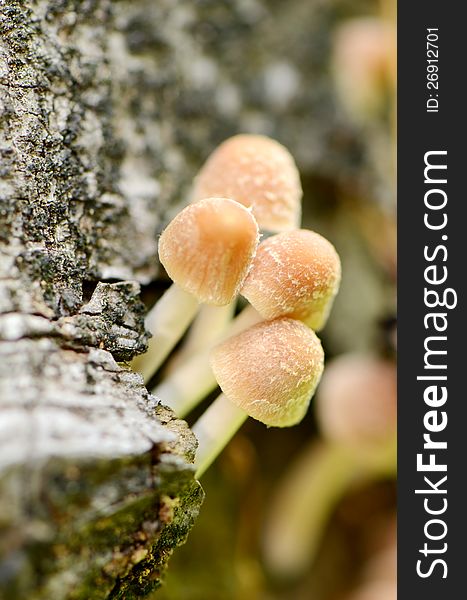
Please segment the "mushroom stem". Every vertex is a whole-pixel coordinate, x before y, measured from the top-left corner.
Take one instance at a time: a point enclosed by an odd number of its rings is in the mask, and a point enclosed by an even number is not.
[[[320,545],[325,528],[333,511],[351,485],[356,482],[370,480],[376,477],[392,476],[395,471],[395,447],[394,440],[375,451],[356,452],[344,444],[328,443],[311,444],[309,448],[289,470],[288,474],[276,493],[268,519],[264,539],[264,548],[265,558],[269,569],[284,576],[294,576],[304,570],[313,560]],[[284,507],[287,507],[287,519],[283,518]]]
[[[152,394],[159,398],[162,403],[172,408],[178,417],[184,417],[205,397],[216,388],[217,383],[209,363],[209,357],[210,347],[206,347],[202,352],[194,355],[177,369],[172,372],[156,387],[152,390]],[[218,342],[240,333],[249,327],[261,321],[261,316],[249,305],[238,315],[216,340]]]
[[[192,430],[198,440],[198,447],[194,464],[196,468],[195,477],[200,478],[248,417],[247,413],[233,404],[224,394],[220,394],[218,397],[198,420],[193,427]]]
[[[165,371],[168,375],[177,369],[196,354],[208,348],[217,340],[218,340],[232,319],[236,304],[236,299],[229,304],[222,306],[202,305],[197,315],[192,324],[182,347],[170,361]]]
[[[135,359],[132,364],[134,369],[143,375],[145,383],[147,383],[167,357],[173,348],[183,335],[199,309],[199,302],[193,295],[183,290],[176,284],[172,284],[149,312],[146,317],[145,326],[154,335],[149,341],[148,351]]]

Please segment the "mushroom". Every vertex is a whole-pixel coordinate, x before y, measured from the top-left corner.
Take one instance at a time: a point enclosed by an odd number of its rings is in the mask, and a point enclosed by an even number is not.
[[[233,335],[233,329],[237,333],[262,317],[268,319],[286,316],[302,320],[314,329],[323,328],[339,286],[341,270],[339,257],[331,243],[317,233],[306,230],[296,230],[278,234],[268,238],[259,245],[249,273],[241,292],[253,305],[246,308],[233,321],[229,329],[224,332],[224,336]],[[152,392],[175,410],[176,415],[183,417],[216,385],[215,378],[209,368],[207,350],[189,359],[175,371],[169,374]]]
[[[341,272],[340,259],[333,245],[318,233],[303,229],[275,235],[263,241],[259,246],[256,256],[241,293],[266,320],[286,316],[301,320],[317,332],[325,325],[340,284]]]
[[[265,136],[248,134],[240,134],[226,140],[211,154],[195,179],[192,197],[193,202],[208,196],[227,196],[251,208],[260,228],[275,232],[293,229],[299,226],[301,217],[301,205],[302,191],[299,174],[293,158],[286,148],[276,141]]]
[[[193,430],[199,442],[195,463],[197,477],[201,476],[249,415],[268,426],[289,427],[299,423],[306,413],[311,398],[319,382],[323,369],[324,354],[320,342],[315,333],[299,321],[286,318],[260,323],[219,344],[211,353],[211,365],[222,393],[195,424]]]
[[[264,532],[264,558],[269,568],[283,576],[297,575],[313,561],[319,547],[326,524],[337,504],[352,485],[377,478],[394,476],[396,465],[396,369],[392,363],[377,358],[350,354],[334,359],[326,367],[316,399],[317,418],[325,439],[312,442],[288,469],[285,478],[279,485],[272,501]],[[287,506],[287,519],[282,518],[283,506]]]
[[[161,235],[159,242],[159,258],[174,283],[147,315],[146,325],[153,335],[148,352],[134,361],[134,367],[141,372],[146,382],[157,369],[183,334],[198,310],[200,302],[221,306],[230,303],[241,288],[255,254],[259,238],[258,226],[251,212],[238,202],[225,198],[208,198],[188,206],[175,217]]]

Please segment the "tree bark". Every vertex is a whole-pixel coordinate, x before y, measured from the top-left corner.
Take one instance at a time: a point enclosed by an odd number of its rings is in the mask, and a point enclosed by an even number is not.
[[[2,43],[0,53],[1,157],[0,266],[0,596],[6,598],[140,598],[159,585],[161,574],[172,549],[183,541],[198,512],[203,494],[191,467],[197,442],[186,426],[148,394],[139,376],[117,361],[127,361],[148,346],[138,282],[148,282],[155,274],[155,231],[169,195],[158,192],[160,185],[143,146],[153,143],[152,154],[162,154],[163,140],[143,134],[139,120],[132,121],[130,106],[137,96],[130,93],[129,57],[124,33],[118,32],[117,13],[107,0],[75,2],[18,2],[14,0],[1,4]],[[144,64],[135,60],[134,68],[144,73]],[[156,119],[152,128],[163,127]]]

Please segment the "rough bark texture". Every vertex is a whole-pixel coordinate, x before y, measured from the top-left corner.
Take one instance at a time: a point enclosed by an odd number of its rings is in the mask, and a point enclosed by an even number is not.
[[[348,125],[340,119],[318,69],[329,49],[322,25],[335,17],[328,3],[191,0],[0,0],[0,538],[0,594],[9,599],[114,598],[143,597],[160,584],[160,575],[173,548],[185,539],[203,498],[191,468],[196,442],[184,422],[176,420],[148,394],[138,375],[115,361],[126,361],[145,350],[147,339],[138,287],[156,278],[156,234],[167,217],[182,203],[193,174],[216,143],[239,130],[273,134],[292,149],[304,174],[311,171],[323,178],[330,168],[353,186],[378,186],[369,180],[354,181],[355,165],[367,160]]]
[[[194,480],[191,464],[197,443],[184,422],[178,421],[145,390],[140,377],[115,361],[126,361],[145,350],[144,307],[139,297],[139,284],[154,276],[155,229],[165,201],[157,195],[157,179],[137,164],[144,144],[128,114],[132,100],[122,89],[130,67],[111,46],[125,46],[125,35],[118,32],[110,2],[8,2],[1,5],[0,96],[1,110],[0,317],[0,596],[7,598],[128,598],[145,596],[159,584],[161,573],[173,548],[184,540],[202,502],[202,490]]]

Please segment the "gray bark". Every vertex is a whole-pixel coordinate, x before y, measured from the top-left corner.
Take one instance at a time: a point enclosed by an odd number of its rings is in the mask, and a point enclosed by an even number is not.
[[[148,393],[139,377],[122,363],[145,350],[147,343],[139,286],[156,278],[156,235],[167,218],[184,202],[186,191],[197,168],[217,142],[238,131],[255,131],[275,136],[291,148],[305,177],[311,171],[324,179],[330,170],[339,172],[343,182],[368,189],[372,180],[355,181],[355,162],[366,160],[350,128],[341,120],[319,70],[329,49],[325,25],[333,18],[331,3],[236,0],[232,2],[178,0],[0,0],[0,595],[8,599],[142,598],[158,586],[170,552],[185,539],[202,502],[202,490],[193,477],[192,465],[196,441],[184,422],[177,420]]]
[[[7,598],[140,598],[159,585],[162,570],[173,548],[184,540],[202,502],[202,490],[193,477],[192,461],[197,443],[184,422],[178,421],[146,391],[139,376],[115,361],[126,361],[145,350],[144,307],[139,297],[139,284],[155,276],[155,230],[168,197],[158,193],[158,179],[144,154],[145,137],[130,116],[129,67],[124,33],[119,33],[110,2],[8,2],[1,5],[2,43],[0,53],[1,158],[0,275],[0,596]]]

